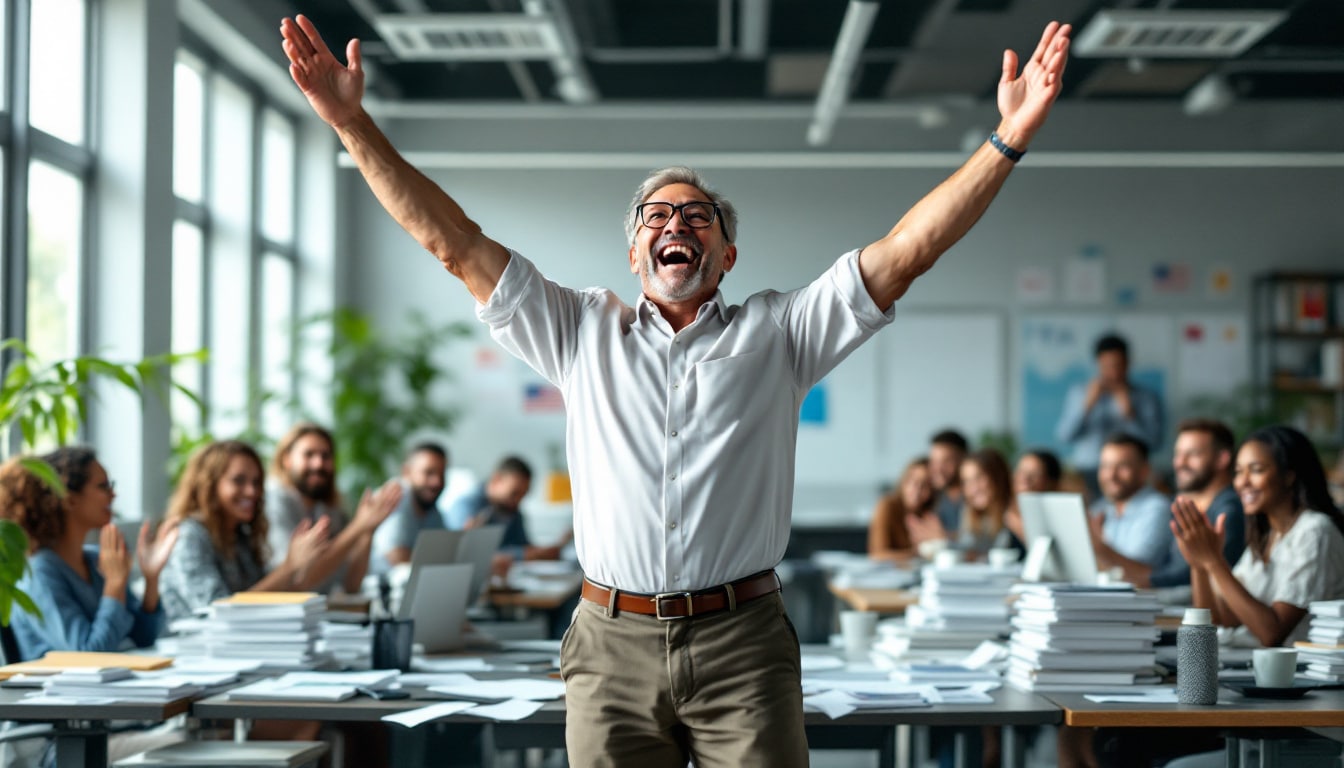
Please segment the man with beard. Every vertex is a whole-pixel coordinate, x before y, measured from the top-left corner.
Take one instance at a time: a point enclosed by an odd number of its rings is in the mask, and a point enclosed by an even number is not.
[[[1216,526],[1219,517],[1224,518],[1223,556],[1231,566],[1237,563],[1246,545],[1245,518],[1240,499],[1232,485],[1233,464],[1236,446],[1233,434],[1225,424],[1216,420],[1195,418],[1182,421],[1178,426],[1173,452],[1173,467],[1176,487],[1179,493],[1193,501],[1197,508],[1204,512],[1211,524]],[[1148,573],[1136,568],[1135,586],[1167,588],[1190,585],[1190,568],[1173,540],[1173,552],[1165,567]]]
[[[969,444],[965,436],[955,429],[944,429],[931,436],[929,451],[929,468],[930,480],[937,495],[936,507],[938,520],[949,534],[955,534],[960,526],[963,498],[960,482],[960,468],[969,451]]]
[[[306,571],[319,576],[319,591],[326,593],[339,585],[346,593],[357,594],[367,569],[373,534],[400,501],[402,490],[398,482],[391,480],[375,492],[365,489],[353,518],[347,520],[334,479],[334,441],[327,430],[313,423],[301,422],[293,427],[278,443],[272,465],[272,482],[268,484],[265,507],[270,526],[268,536],[273,568],[280,564],[288,550],[290,538],[297,530],[305,530],[325,516],[329,521],[328,544]]]
[[[378,528],[374,535],[368,570],[374,573],[384,574],[391,566],[410,562],[415,540],[421,531],[445,529],[444,520],[437,507],[437,502],[445,487],[445,475],[448,465],[448,453],[439,443],[425,442],[414,446],[402,464],[400,484],[402,488],[401,501],[394,511]]]
[[[1098,480],[1103,498],[1094,504],[1090,518],[1092,543],[1099,569],[1121,568],[1125,581],[1131,582],[1151,571],[1166,567],[1173,552],[1174,536],[1170,527],[1170,499],[1148,485],[1150,470],[1148,448],[1142,441],[1126,433],[1116,433],[1106,440],[1101,449],[1098,471]]]
[[[530,260],[488,237],[448,194],[405,161],[364,110],[360,43],[349,41],[346,66],[336,60],[308,18],[282,20],[283,44],[292,76],[319,117],[332,126],[372,190],[394,219],[466,286],[496,340],[554,384],[564,396],[578,558],[587,577],[561,651],[569,763],[578,766],[803,766],[809,761],[803,725],[799,640],[786,616],[775,571],[789,539],[799,407],[809,388],[894,317],[894,302],[978,221],[1045,120],[1059,91],[1071,28],[1051,22],[1019,75],[1017,54],[1005,50],[998,89],[999,127],[955,174],[916,204],[883,238],[844,254],[809,286],[786,293],[764,291],[730,306],[717,289],[737,260],[737,209],[690,168],[657,170],[640,185],[625,216],[629,265],[643,292],[630,306],[607,289],[571,290],[546,280]],[[543,208],[527,210],[526,226],[559,228]],[[827,226],[798,215],[798,227]],[[800,210],[807,211],[807,190],[799,190]]]

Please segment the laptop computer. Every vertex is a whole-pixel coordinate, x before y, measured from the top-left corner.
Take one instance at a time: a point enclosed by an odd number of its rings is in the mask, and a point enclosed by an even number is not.
[[[473,568],[470,591],[470,599],[475,600],[481,593],[490,578],[493,557],[497,552],[504,536],[505,525],[488,525],[477,528],[461,531],[462,536],[453,562],[470,564]]]
[[[1097,564],[1091,544],[1088,520],[1083,498],[1079,493],[1020,493],[1017,497],[1027,540],[1028,553],[1022,577],[1027,581],[1056,580],[1093,584],[1097,581]]]
[[[439,565],[452,564],[458,561],[459,546],[466,531],[454,530],[440,530],[436,529],[418,532],[412,551],[411,564],[413,568],[420,565]]]
[[[398,609],[397,619],[414,619],[413,641],[422,645],[426,653],[444,652],[461,648],[464,644],[462,631],[473,577],[471,564],[427,564],[413,567]]]

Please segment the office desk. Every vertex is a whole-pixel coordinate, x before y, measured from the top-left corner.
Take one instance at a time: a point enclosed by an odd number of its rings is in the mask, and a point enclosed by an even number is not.
[[[1014,729],[1019,726],[1061,723],[1061,711],[1055,704],[1040,696],[1006,686],[994,692],[994,703],[969,705],[945,705],[893,710],[862,710],[835,720],[815,711],[804,714],[809,746],[820,749],[847,748],[877,749],[881,766],[895,766],[895,728],[904,725],[956,727],[957,766],[978,765],[976,745],[981,726],[1001,727],[1004,731],[1005,766],[1022,766],[1025,748]],[[340,702],[269,701],[232,701],[221,695],[202,699],[192,705],[192,715],[199,718],[244,720],[255,719],[292,719],[334,721],[376,721],[383,716],[432,704],[442,699],[426,697],[416,690],[410,700],[378,701],[362,696]],[[531,747],[564,748],[564,701],[546,702],[541,709],[528,718],[513,722],[495,722],[465,714],[454,715],[437,722],[487,725],[494,749],[518,749]],[[418,764],[417,744],[401,745],[397,763]],[[495,676],[514,677],[514,673],[491,673]]]
[[[108,764],[107,731],[106,722],[114,720],[139,720],[160,722],[187,711],[191,702],[189,698],[164,702],[118,702],[103,704],[61,704],[57,705],[25,703],[21,700],[33,691],[20,689],[0,689],[0,720],[53,724],[57,768],[102,768]]]
[[[1087,701],[1082,694],[1045,694],[1064,710],[1064,723],[1068,725],[1116,728],[1133,727],[1200,727],[1224,729],[1227,742],[1226,765],[1235,768],[1241,764],[1240,741],[1246,738],[1261,738],[1260,762],[1262,766],[1277,765],[1279,748],[1283,738],[1294,735],[1292,729],[1313,728],[1336,728],[1344,726],[1344,690],[1315,690],[1298,700],[1277,700],[1248,698],[1228,689],[1220,689],[1218,703],[1214,706],[1099,703]]]

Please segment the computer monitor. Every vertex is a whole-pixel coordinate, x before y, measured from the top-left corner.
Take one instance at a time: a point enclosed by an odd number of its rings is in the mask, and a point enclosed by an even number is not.
[[[413,641],[420,644],[428,654],[458,649],[464,645],[462,629],[466,618],[466,608],[471,594],[472,566],[468,564],[430,564],[413,566],[398,612],[398,619],[414,619]]]
[[[1076,493],[1019,493],[1017,499],[1027,541],[1028,552],[1023,571],[1023,579],[1032,581],[1049,580],[1094,584],[1097,580],[1097,564],[1091,543],[1088,519],[1083,497]]]

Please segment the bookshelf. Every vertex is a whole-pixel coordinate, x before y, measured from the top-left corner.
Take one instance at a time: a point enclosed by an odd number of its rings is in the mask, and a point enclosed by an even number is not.
[[[1339,455],[1344,446],[1344,272],[1270,272],[1254,279],[1252,313],[1254,373],[1258,391],[1267,396],[1270,412],[1289,415],[1290,422],[1310,436],[1327,461]]]

